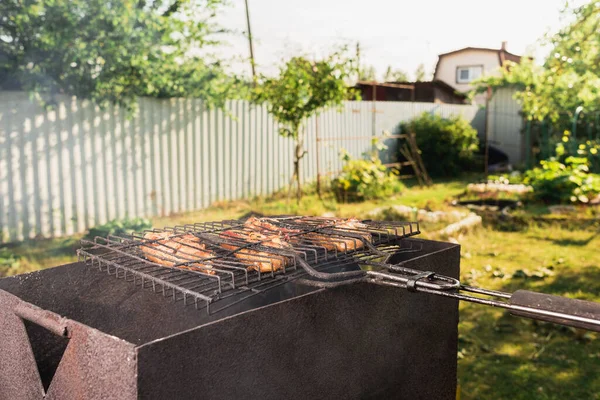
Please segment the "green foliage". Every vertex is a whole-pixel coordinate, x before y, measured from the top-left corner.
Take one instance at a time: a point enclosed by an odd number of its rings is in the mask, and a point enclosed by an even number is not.
[[[388,66],[385,73],[382,79],[386,82],[408,82],[409,80],[408,74],[402,70],[398,69],[394,69],[393,70],[391,66]]]
[[[263,76],[253,94],[254,101],[258,103],[267,103],[269,111],[282,126],[279,131],[282,136],[297,138],[303,121],[328,107],[338,106],[348,98],[348,92],[352,90],[347,85],[346,81],[354,70],[354,64],[353,59],[345,57],[345,49],[341,49],[324,59],[315,61],[302,57],[293,57],[280,67],[279,76],[274,78]]]
[[[579,142],[575,139],[571,137],[571,133],[569,131],[565,131],[562,137],[562,141],[556,145],[556,157],[559,161],[563,161],[570,157],[583,158],[586,160],[586,164],[590,172],[596,173],[600,173],[600,144],[598,141],[590,140],[583,142]]]
[[[18,268],[20,264],[19,260],[19,256],[16,255],[6,248],[0,248],[0,268]]]
[[[502,184],[519,184],[523,183],[523,176],[520,172],[516,171],[510,174],[490,175],[487,176],[487,182]]]
[[[91,0],[39,0],[35,1],[3,0],[0,4],[0,84],[3,88],[20,87],[34,93],[41,99],[51,101],[55,94],[63,93],[93,100],[103,105],[109,101],[130,107],[133,98],[137,96],[167,97],[190,96],[204,98],[209,105],[221,105],[239,82],[227,76],[217,60],[207,55],[199,57],[200,49],[206,54],[209,47],[215,43],[211,35],[220,30],[213,22],[217,9],[222,5],[222,0],[192,0],[182,1],[160,0],[125,0],[113,1]]]
[[[540,166],[527,171],[524,176],[524,183],[529,184],[533,187],[534,191],[531,195],[531,200],[552,203],[587,203],[600,194],[600,174],[594,173],[592,166],[598,168],[600,164],[599,159],[600,147],[597,142],[589,141],[576,145],[572,145],[573,141],[569,131],[565,131],[561,142],[557,144],[554,157],[540,162]]]
[[[416,134],[417,145],[421,151],[421,156],[429,174],[433,177],[454,176],[474,165],[474,154],[478,148],[477,132],[462,116],[454,116],[447,118],[425,112],[411,121],[401,124],[401,132]]]
[[[587,203],[592,199],[600,194],[600,174],[589,174],[588,161],[582,157],[573,157],[571,156],[566,158],[564,164],[554,158],[549,160],[541,161],[541,167],[537,167],[526,172],[524,182],[532,186],[534,190],[531,195],[533,200],[551,203],[563,203],[576,202]]]
[[[349,88],[347,81],[355,70],[354,60],[346,56],[346,49],[342,48],[323,59],[315,61],[304,57],[293,57],[280,67],[280,72],[278,77],[273,78],[262,76],[253,93],[253,100],[257,103],[266,103],[269,111],[280,125],[279,134],[285,137],[293,138],[295,142],[293,179],[297,184],[297,198],[299,202],[302,192],[300,178],[300,161],[306,154],[304,147],[304,132],[301,124],[307,119],[317,114],[327,108],[341,105],[343,101],[348,99],[353,89]]]
[[[344,152],[343,158],[346,162],[340,174],[332,180],[331,185],[337,200],[341,202],[351,202],[385,198],[401,192],[404,186],[395,174],[387,169],[378,157],[373,154],[369,159],[351,159],[349,155]]]
[[[567,8],[563,11],[573,22],[545,40],[553,47],[543,66],[538,66],[531,60],[523,59],[521,64],[507,63],[500,77],[487,76],[481,79],[477,90],[481,92],[486,90],[487,86],[497,87],[511,85],[520,88],[515,98],[521,102],[524,113],[533,119],[549,119],[556,122],[561,119],[569,120],[574,114],[577,107],[582,106],[587,113],[600,111],[600,55],[600,31],[599,27],[600,3],[595,1],[590,2],[578,8]]]
[[[368,66],[360,67],[358,70],[358,80],[361,81],[376,81],[376,71],[373,65],[366,65]]]
[[[420,82],[426,80],[426,73],[424,64],[420,63],[415,71],[415,80],[416,82]]]
[[[131,231],[141,231],[152,228],[152,224],[149,220],[141,218],[134,218],[132,219],[114,220],[102,225],[91,228],[85,238],[88,240],[92,240],[96,237],[106,237],[109,235],[115,235],[117,236],[131,233]]]

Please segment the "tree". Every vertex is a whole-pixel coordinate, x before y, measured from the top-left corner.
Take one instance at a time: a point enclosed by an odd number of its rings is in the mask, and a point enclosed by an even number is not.
[[[383,77],[384,82],[408,82],[409,80],[407,73],[402,70],[398,69],[393,70],[391,66],[388,66],[385,73]]]
[[[361,81],[375,81],[376,79],[376,71],[374,67],[372,66],[367,66],[359,68],[358,73],[358,80]]]
[[[594,1],[580,7],[572,9],[567,8],[563,12],[573,14],[572,23],[553,35],[546,38],[553,48],[543,66],[539,66],[528,59],[523,59],[520,64],[507,63],[502,70],[501,77],[485,77],[479,81],[477,91],[484,92],[488,86],[497,87],[510,85],[519,88],[515,98],[522,104],[523,111],[529,118],[541,120],[546,119],[556,122],[561,119],[568,120],[572,117],[576,109],[581,106],[588,114],[600,111],[600,50],[600,3]]]
[[[254,93],[254,101],[258,103],[266,102],[269,111],[280,125],[279,134],[293,139],[295,143],[293,167],[293,174],[291,178],[289,193],[291,193],[295,182],[297,186],[297,200],[301,200],[301,179],[300,162],[307,152],[304,147],[305,135],[303,124],[309,118],[318,114],[326,108],[338,106],[349,97],[351,90],[346,82],[356,70],[354,59],[346,57],[344,48],[323,59],[315,61],[302,57],[292,57],[280,67],[279,76],[274,78],[262,76]]]
[[[225,74],[220,63],[210,57],[194,55],[216,43],[212,34],[220,30],[212,21],[223,0],[120,0],[116,1],[92,0],[40,0],[36,1],[4,0],[0,2],[0,87],[20,87],[51,99],[55,94],[64,93],[94,100],[102,105],[108,102],[129,106],[135,96],[169,97],[176,96],[196,96],[205,98],[209,104],[223,104],[225,95],[236,82]]]
[[[415,81],[418,82],[424,81],[426,78],[426,74],[425,67],[423,63],[420,63],[415,71]]]

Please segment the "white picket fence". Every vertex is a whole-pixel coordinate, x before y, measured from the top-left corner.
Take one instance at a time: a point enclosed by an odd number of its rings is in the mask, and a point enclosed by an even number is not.
[[[277,125],[264,106],[255,106],[243,101],[228,101],[225,110],[207,110],[200,99],[139,99],[136,113],[130,116],[116,106],[102,109],[88,101],[67,97],[61,97],[55,109],[45,110],[22,92],[0,92],[0,242],[22,240],[26,238],[70,235],[114,219],[129,217],[163,215],[201,209],[216,201],[241,199],[272,193],[286,186],[292,173],[292,140],[277,135]],[[399,123],[425,111],[438,112],[444,115],[461,114],[481,127],[481,110],[474,106],[389,102],[346,102],[340,110],[328,110],[315,119],[306,122],[308,153],[303,162],[304,180],[316,178],[316,129],[320,129],[320,173],[341,169],[339,150],[343,147],[356,157],[370,148],[370,136],[386,130],[393,131]]]

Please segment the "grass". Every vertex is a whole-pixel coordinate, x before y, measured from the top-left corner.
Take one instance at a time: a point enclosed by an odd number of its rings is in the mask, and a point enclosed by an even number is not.
[[[460,310],[459,379],[463,399],[600,399],[600,335],[514,317],[502,311],[476,305],[463,303]],[[600,301],[600,232],[597,226],[586,229],[568,229],[554,225],[532,226],[520,232],[499,232],[490,227],[485,227],[462,240],[462,280],[473,285],[511,292],[518,289],[526,289],[565,296]]]
[[[462,302],[460,309],[458,367],[462,400],[489,399],[600,399],[600,335],[510,316],[505,311]],[[516,213],[516,221],[485,217],[484,226],[457,239],[462,245],[461,280],[472,285],[511,292],[518,289],[527,289],[571,297],[600,301],[600,227],[598,209],[582,208],[576,210],[577,222],[586,219],[586,223],[572,222],[572,216],[551,216],[546,206],[528,206]],[[436,210],[451,208],[451,200],[465,189],[466,180],[438,183],[429,188],[410,187],[405,193],[395,198],[352,204],[337,204],[330,199],[321,200],[314,194],[306,195],[300,205],[288,204],[283,194],[267,199],[221,203],[201,211],[152,219],[154,226],[175,225],[202,221],[238,218],[250,212],[266,214],[314,214],[333,213],[340,216],[361,216],[375,208],[400,204]],[[18,273],[65,263],[73,260],[78,237],[27,242],[10,246],[10,251],[20,256],[19,267],[5,270],[4,274]],[[422,224],[423,238],[434,229],[434,225]]]
[[[18,261],[15,265],[9,266],[0,264],[0,277],[24,273],[68,263],[76,261],[75,251],[79,248],[79,240],[81,235],[71,237],[54,239],[29,240],[19,243],[6,245],[2,248],[18,257]]]

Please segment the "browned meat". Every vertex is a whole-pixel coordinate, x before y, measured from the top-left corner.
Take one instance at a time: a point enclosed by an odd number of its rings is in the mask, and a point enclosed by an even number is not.
[[[319,246],[331,251],[335,251],[335,250],[343,252],[346,251],[356,250],[364,247],[364,243],[358,238],[344,236],[340,234],[341,235],[328,235],[316,233],[309,233],[303,236],[303,237],[314,243],[314,245]]]
[[[293,229],[281,226],[275,224],[268,218],[261,218],[251,217],[243,224],[248,228],[260,232],[267,232],[274,235],[285,234],[283,235],[297,234],[303,231],[298,229]]]
[[[325,228],[329,228],[336,231],[335,235],[331,236],[315,233],[309,233],[307,236],[313,240],[318,241],[321,246],[329,250],[347,251],[360,249],[364,247],[364,243],[360,238],[350,237],[345,235],[346,231],[354,235],[358,235],[368,242],[372,242],[372,235],[365,231],[368,227],[367,225],[362,223],[358,220],[353,218],[348,219],[334,218],[311,217],[306,219],[301,219],[295,220],[299,223],[308,223]]]
[[[177,266],[177,268],[199,271],[204,273],[215,274],[209,261],[204,262],[200,262],[201,260],[215,256],[215,253],[210,250],[195,236],[190,234],[180,235],[176,235],[171,232],[149,232],[144,235],[145,241],[153,241],[144,243],[141,247],[142,251],[147,259],[158,264],[171,267],[179,263],[193,261],[197,261],[192,264],[184,266]]]
[[[315,217],[294,219],[292,222],[294,223],[319,227],[335,229],[338,233],[334,235],[323,234],[318,232],[310,232],[302,234],[303,230],[280,226],[275,224],[268,218],[259,218],[251,217],[245,222],[245,226],[251,229],[261,232],[269,232],[289,235],[290,242],[299,242],[303,240],[311,242],[314,246],[319,246],[331,251],[347,251],[359,249],[364,247],[364,242],[359,238],[345,236],[344,233],[349,232],[353,234],[357,234],[366,241],[372,242],[372,235],[364,230],[369,227],[356,219],[326,218]]]
[[[292,249],[292,245],[282,240],[278,235],[265,235],[254,231],[234,230],[227,230],[220,234],[221,237],[229,240],[233,239],[233,241],[221,245],[224,249],[234,251],[234,256],[249,265],[248,270],[267,272],[276,271],[285,267],[289,262],[289,258],[281,255],[255,249],[247,248],[239,249],[246,243],[259,243],[263,246],[278,249]]]

